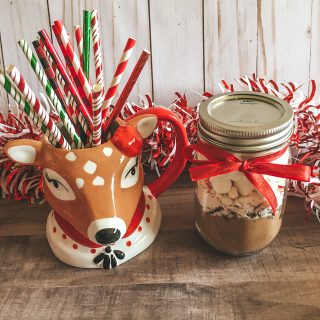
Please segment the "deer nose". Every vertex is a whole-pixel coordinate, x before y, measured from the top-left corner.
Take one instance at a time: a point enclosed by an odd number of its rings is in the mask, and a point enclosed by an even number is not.
[[[96,233],[95,237],[98,243],[103,244],[110,244],[115,242],[120,238],[121,234],[120,230],[115,228],[106,228],[101,230]]]
[[[88,228],[87,233],[89,239],[95,242],[102,244],[110,244],[115,242],[121,238],[126,232],[126,225],[123,219],[116,217],[111,218],[105,218],[99,219],[92,221]]]

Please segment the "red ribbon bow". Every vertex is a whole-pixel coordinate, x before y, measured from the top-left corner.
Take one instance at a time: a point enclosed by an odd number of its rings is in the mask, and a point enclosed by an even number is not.
[[[287,148],[285,148],[275,153],[269,155],[253,158],[243,161],[232,154],[218,147],[207,143],[200,142],[196,144],[187,146],[185,149],[185,157],[192,163],[196,165],[189,168],[189,170],[192,181],[195,181],[207,178],[237,171],[243,172],[249,181],[263,194],[270,204],[274,215],[277,208],[277,199],[271,187],[262,175],[267,175],[301,181],[309,181],[311,174],[311,167],[298,164],[285,165],[270,163],[279,158],[286,152]],[[205,156],[208,160],[198,160],[193,158],[193,150]]]

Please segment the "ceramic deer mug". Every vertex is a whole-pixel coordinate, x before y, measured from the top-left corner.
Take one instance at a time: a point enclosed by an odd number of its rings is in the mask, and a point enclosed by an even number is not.
[[[181,154],[187,142],[186,132],[180,120],[169,110],[162,108],[155,108],[141,111],[120,124],[106,143],[92,148],[67,150],[55,148],[45,139],[38,141],[26,139],[15,140],[6,144],[4,151],[13,160],[19,163],[40,166],[43,170],[43,186],[45,198],[52,208],[47,220],[46,231],[48,241],[55,256],[63,262],[76,267],[89,268],[101,268],[108,269],[113,268],[132,258],[147,248],[155,239],[159,231],[161,219],[160,207],[156,199],[165,189],[177,179],[184,167],[185,161]],[[144,187],[144,175],[140,157],[143,139],[151,135],[157,124],[157,120],[163,120],[171,123],[176,132],[176,153],[171,163],[162,176],[148,185]]]

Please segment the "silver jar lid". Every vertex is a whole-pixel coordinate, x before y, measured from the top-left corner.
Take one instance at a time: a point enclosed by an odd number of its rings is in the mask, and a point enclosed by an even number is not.
[[[293,127],[293,111],[291,106],[286,102],[276,97],[264,93],[246,92],[241,91],[221,94],[212,97],[201,103],[199,111],[200,120],[198,126],[198,133],[200,138],[228,150],[243,153],[269,153],[269,151],[282,148],[288,141],[292,133]]]

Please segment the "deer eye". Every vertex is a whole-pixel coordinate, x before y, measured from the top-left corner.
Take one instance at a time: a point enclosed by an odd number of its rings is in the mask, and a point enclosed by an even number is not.
[[[121,188],[125,189],[133,186],[138,182],[139,176],[139,165],[138,157],[134,157],[136,158],[131,158],[126,165],[126,166],[123,171],[121,179]]]
[[[65,201],[75,200],[77,198],[76,197],[71,187],[68,183],[60,174],[53,170],[48,168],[44,168],[43,172],[45,179],[45,181],[47,186],[51,192],[57,199]]]

